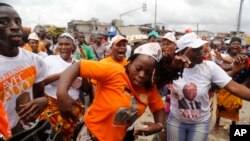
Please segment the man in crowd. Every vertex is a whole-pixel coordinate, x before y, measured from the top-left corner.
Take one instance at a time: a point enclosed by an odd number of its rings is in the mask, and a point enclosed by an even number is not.
[[[23,32],[22,29],[22,21],[19,15],[14,8],[9,5],[4,3],[0,3],[0,63],[3,65],[0,65],[0,99],[3,103],[6,111],[8,119],[10,123],[10,127],[13,135],[25,129],[30,128],[27,123],[34,122],[39,114],[43,111],[47,104],[47,98],[43,96],[44,92],[44,88],[43,81],[46,77],[47,69],[46,65],[40,57],[19,47],[22,37]]]
[[[99,35],[95,35],[94,38],[94,42],[90,47],[95,55],[96,60],[100,60],[104,58],[105,53],[107,49],[106,46],[105,47],[102,43],[102,36],[98,34]]]

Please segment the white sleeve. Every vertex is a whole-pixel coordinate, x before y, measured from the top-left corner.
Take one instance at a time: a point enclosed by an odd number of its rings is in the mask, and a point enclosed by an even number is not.
[[[47,70],[48,72],[47,67],[47,66],[45,62],[38,56],[36,56],[34,61],[35,61],[36,66],[37,70],[36,80],[35,83],[37,83],[43,81],[47,76]]]
[[[221,88],[226,86],[232,79],[222,68],[213,62],[212,61],[208,61],[211,71],[212,76],[211,78],[212,82],[216,84],[221,87]]]

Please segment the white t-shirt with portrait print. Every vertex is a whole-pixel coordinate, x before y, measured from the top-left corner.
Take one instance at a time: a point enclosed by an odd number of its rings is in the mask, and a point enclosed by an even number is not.
[[[66,69],[70,66],[71,66],[73,62],[78,61],[72,58],[72,62],[70,62],[70,63],[63,60],[60,56],[61,55],[51,55],[47,57],[44,60],[47,65],[48,69],[48,76],[51,75],[63,72]],[[45,87],[45,93],[49,96],[53,97],[53,98],[57,99],[56,93],[57,89],[58,83],[59,80],[57,80],[51,83],[46,86]],[[73,88],[71,86],[68,92],[71,97],[76,100],[77,99],[79,98],[79,89]],[[81,83],[81,78],[76,78],[80,81],[78,82]]]
[[[210,61],[204,61],[200,64],[196,65],[192,68],[185,68],[183,72],[183,76],[181,79],[181,77],[177,80],[173,81],[171,93],[171,105],[170,110],[174,117],[180,121],[186,123],[200,123],[209,120],[210,116],[210,112],[209,97],[208,92],[211,87],[211,83],[215,83],[216,84],[220,87],[224,87],[225,86],[229,83],[232,78],[222,69],[216,64],[214,62]],[[197,93],[194,100],[196,105],[200,105],[200,108],[191,109],[189,103],[187,104],[183,101],[184,97],[182,90],[183,90],[183,86],[189,83],[194,83],[197,87]],[[189,105],[188,108],[183,108],[184,104]]]
[[[26,50],[19,48],[19,53],[17,56],[13,57],[8,57],[1,55],[0,56],[0,100],[2,100],[6,109],[11,128],[15,127],[19,120],[18,112],[20,108],[19,104],[24,104],[29,101],[33,99],[33,85],[34,83],[38,83],[44,80],[47,76],[47,68],[45,63],[44,62],[38,55]]]

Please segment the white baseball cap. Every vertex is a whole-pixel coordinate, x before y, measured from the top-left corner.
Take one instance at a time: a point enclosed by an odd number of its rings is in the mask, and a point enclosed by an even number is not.
[[[33,32],[29,34],[28,39],[29,41],[31,39],[39,41],[39,39],[38,35],[34,32]]]
[[[193,32],[189,33],[188,33],[183,36],[177,41],[177,45],[178,49],[174,52],[178,52],[188,47],[194,48],[198,48],[202,46],[203,45],[209,41],[205,41],[201,39]]]
[[[147,43],[142,45],[138,47],[134,50],[134,54],[141,54],[148,55],[152,57],[158,62],[159,62],[162,56],[162,51],[159,43],[155,43],[151,42],[153,43]]]
[[[108,46],[106,47],[109,48],[114,44],[118,44],[117,43],[123,40],[127,42],[129,41],[124,37],[120,35],[117,35],[113,37],[110,42]]]
[[[167,39],[176,44],[176,40],[175,33],[173,32],[169,32],[165,34],[163,38],[163,39]]]

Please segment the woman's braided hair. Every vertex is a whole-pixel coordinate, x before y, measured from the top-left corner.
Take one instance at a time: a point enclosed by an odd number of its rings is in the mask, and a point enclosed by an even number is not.
[[[181,76],[182,78],[183,69],[180,69],[172,68],[171,64],[174,59],[174,56],[163,56],[157,66],[155,70],[154,81],[154,83],[158,85],[159,84],[164,84],[164,85],[168,83],[172,83],[174,79],[175,80],[177,79]]]

